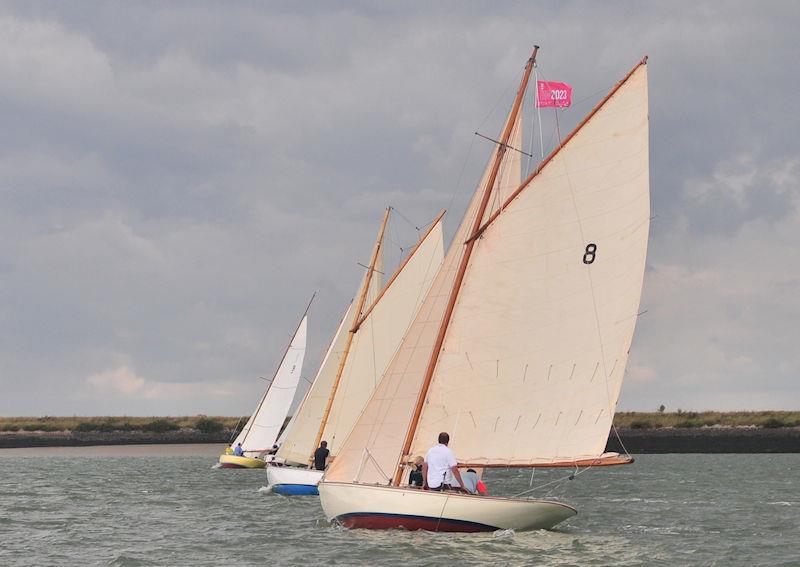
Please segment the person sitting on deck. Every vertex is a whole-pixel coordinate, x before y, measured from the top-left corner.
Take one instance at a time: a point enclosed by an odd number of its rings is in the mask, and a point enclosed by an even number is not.
[[[486,488],[475,470],[471,468],[461,475],[463,482],[461,486],[464,491],[471,494],[486,494]]]
[[[330,452],[327,448],[327,441],[322,440],[320,444],[320,447],[315,450],[314,455],[314,468],[317,470],[324,471],[326,467],[328,457]]]
[[[409,486],[418,487],[422,487],[424,483],[424,479],[422,470],[424,461],[423,457],[417,456],[414,460],[414,465],[409,475]]]
[[[449,440],[449,435],[445,432],[441,432],[438,437],[438,444],[429,449],[425,457],[425,461],[423,465],[424,488],[437,491],[444,489],[449,489],[454,486],[459,487],[463,485],[463,481],[459,470],[455,456],[448,446]]]
[[[237,445],[234,449],[233,452],[234,456],[241,457],[245,456],[244,455],[244,451],[241,446],[241,443],[237,443]]]

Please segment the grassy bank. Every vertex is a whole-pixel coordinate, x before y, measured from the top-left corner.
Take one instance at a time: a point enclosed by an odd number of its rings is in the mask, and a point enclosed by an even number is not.
[[[39,417],[0,417],[0,432],[12,433],[19,432],[57,432],[61,431],[90,432],[138,431],[162,433],[184,429],[194,429],[206,433],[214,433],[241,427],[248,417],[199,416],[163,417],[101,416],[93,417],[55,417],[51,416]]]
[[[694,428],[715,426],[722,427],[745,427],[774,428],[795,427],[800,426],[800,411],[768,411],[746,412],[687,412],[679,410],[675,412],[620,412],[615,415],[614,423],[619,428],[644,429],[677,428]]]
[[[64,431],[87,432],[141,431],[158,433],[188,429],[195,429],[204,433],[216,433],[224,430],[231,431],[245,423],[248,417],[206,416],[205,415],[175,417],[133,417],[129,416],[65,417],[0,417],[0,433],[29,432],[53,432]],[[696,428],[712,426],[727,427],[740,427],[779,428],[800,426],[800,411],[718,412],[621,412],[617,413],[614,420],[617,427],[635,429]]]

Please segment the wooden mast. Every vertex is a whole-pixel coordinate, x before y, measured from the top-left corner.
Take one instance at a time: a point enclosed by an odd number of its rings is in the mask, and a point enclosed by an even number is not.
[[[393,479],[393,485],[400,486],[403,470],[403,457],[409,453],[416,431],[427,394],[439,356],[470,257],[476,241],[473,237],[479,230],[483,216],[486,210],[507,146],[511,133],[522,103],[539,47],[535,45],[532,54],[528,61],[507,122],[502,134],[477,213],[458,268],[449,299],[428,364],[413,416],[407,432],[398,466]]]
[[[262,397],[253,415],[255,418],[260,410],[273,384],[279,370],[287,354],[304,318],[305,318],[315,298],[317,292],[315,291],[307,305],[294,332],[275,371],[266,391]],[[249,428],[242,439],[241,443],[244,443],[252,429],[252,424],[250,429]]]
[[[317,447],[319,447],[343,372],[354,337],[357,330],[357,326],[350,329],[348,334],[342,355],[326,405],[313,447],[315,451]],[[383,242],[384,235],[390,212],[393,207],[387,207],[376,239],[367,273],[364,280],[356,305],[355,316],[355,320],[358,321],[365,304],[367,294],[375,267]],[[310,463],[313,459],[313,453],[309,458]]]
[[[403,270],[408,262],[410,261],[421,245],[443,217],[446,211],[442,210],[439,214],[430,224],[428,228],[425,232],[419,239],[417,243],[403,260],[389,280],[383,287],[372,303],[364,312],[352,327],[352,331],[356,332],[364,322],[375,307]]]

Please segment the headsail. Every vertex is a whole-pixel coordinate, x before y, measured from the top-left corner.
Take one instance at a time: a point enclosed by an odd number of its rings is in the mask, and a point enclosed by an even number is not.
[[[240,443],[245,453],[256,454],[271,448],[277,438],[287,415],[298,385],[306,348],[307,316],[304,315],[270,385],[258,405],[255,411],[234,441],[233,445]]]
[[[295,411],[295,416],[287,431],[286,438],[280,446],[277,456],[285,461],[300,464],[306,464],[308,457],[314,450],[313,444],[315,436],[319,428],[324,410],[337,368],[343,352],[347,330],[353,321],[352,306],[352,301],[339,325],[313,381],[302,402]]]
[[[424,300],[383,377],[340,451],[339,455],[326,472],[326,480],[351,482],[357,475],[362,482],[385,483],[391,476],[397,463],[412,412],[416,403],[425,368],[429,360],[463,253],[463,243],[468,237],[480,203],[481,195],[476,193],[469,205],[446,256]],[[499,182],[496,186],[501,196],[507,196],[520,181],[520,158],[507,151],[497,177]],[[491,159],[481,179],[481,186],[485,184],[493,164]],[[521,124],[518,118],[512,127],[512,133],[521,132]],[[502,203],[499,196],[495,202]]]
[[[334,456],[352,426],[395,352],[398,344],[415,314],[441,264],[443,253],[441,220],[437,219],[383,289],[370,289],[358,318],[351,304],[306,398],[298,409],[298,420],[277,455],[289,462],[305,464],[315,448],[315,439],[323,417],[324,409],[343,355],[347,333],[355,327],[359,327],[353,337],[337,390],[322,435]]]
[[[382,293],[361,322],[354,337],[350,352],[343,371],[342,379],[323,434],[333,455],[337,453],[370,396],[380,380],[426,295],[435,276],[441,266],[443,255],[443,235],[440,217],[409,255],[408,259]]]
[[[422,386],[422,381],[449,295],[482,191],[477,192],[430,293],[387,372],[327,475],[326,480],[386,484],[400,461],[424,452],[444,429],[451,433],[451,446],[460,462],[488,466],[536,466],[598,458],[603,452],[621,384],[639,305],[649,224],[649,193],[646,65],[639,65],[590,116],[534,177],[529,179],[498,208],[485,211],[482,237],[475,242],[409,452],[403,456],[404,437]]]

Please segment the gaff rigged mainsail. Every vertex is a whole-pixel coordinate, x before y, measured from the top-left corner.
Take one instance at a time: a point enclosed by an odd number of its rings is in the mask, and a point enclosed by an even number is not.
[[[480,185],[430,291],[386,373],[325,478],[329,482],[388,483],[400,464],[430,448],[440,431],[450,432],[451,446],[460,463],[487,466],[547,466],[596,459],[603,454],[619,392],[636,321],[642,285],[649,226],[649,192],[647,68],[643,60],[536,171],[496,207],[486,208],[458,289],[453,285],[483,197],[485,182]],[[452,293],[458,293],[439,353],[433,353]],[[417,422],[413,424],[430,359],[436,362]],[[498,177],[501,181],[513,152],[505,152]]]

